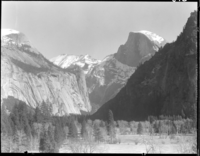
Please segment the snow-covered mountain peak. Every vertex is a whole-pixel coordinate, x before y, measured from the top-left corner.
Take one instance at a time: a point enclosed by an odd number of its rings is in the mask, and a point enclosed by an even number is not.
[[[87,54],[83,57],[86,58],[90,58],[92,57],[88,54]]]
[[[140,30],[142,31],[138,31],[138,32],[143,34],[147,36],[150,40],[156,41],[160,44],[165,41],[164,40],[164,39],[158,35],[152,32],[145,30]]]
[[[16,46],[22,51],[26,51],[40,55],[42,54],[32,45],[30,41],[25,34],[19,31],[11,29],[1,29],[1,44],[2,46],[6,46],[11,47]]]
[[[19,46],[23,45],[27,45],[31,46],[30,40],[26,37],[23,33],[16,30],[10,29],[1,29],[1,40],[3,43],[4,44],[15,44]]]
[[[50,59],[50,61],[57,65],[62,67],[65,68],[69,66],[74,62],[78,60],[80,58],[78,56],[65,54],[62,54],[54,58]]]
[[[98,60],[94,58],[92,58],[92,56],[88,54],[85,54],[87,55],[83,55],[85,56],[83,57],[86,63],[91,64],[89,63],[95,64],[101,62],[101,60]]]
[[[1,37],[6,36],[4,35],[15,34],[19,34],[21,32],[11,29],[1,29]]]
[[[59,66],[63,68],[67,68],[72,65],[77,65],[83,69],[85,74],[87,74],[92,67],[93,69],[93,66],[100,63],[102,61],[100,60],[99,60],[92,58],[89,54],[76,56],[76,55],[75,55],[64,54],[60,55],[54,58],[50,59],[50,61]]]
[[[144,57],[149,56],[148,59],[150,58],[150,53],[152,57],[155,53],[156,52],[158,52],[159,48],[163,47],[166,42],[165,41],[163,38],[149,31],[143,30],[140,31],[136,31],[130,32],[127,40],[125,44],[120,46],[118,50],[114,55],[115,58],[122,63],[132,67],[136,67],[142,62],[140,62]]]

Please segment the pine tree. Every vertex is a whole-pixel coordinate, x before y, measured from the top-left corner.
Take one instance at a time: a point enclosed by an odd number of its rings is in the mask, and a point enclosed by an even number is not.
[[[50,153],[52,149],[52,145],[48,134],[48,131],[43,131],[43,132],[40,137],[40,144],[39,148],[40,152],[49,153]]]
[[[159,122],[156,120],[157,121],[153,122],[153,129],[155,133],[159,133]]]
[[[151,126],[155,120],[156,120],[154,116],[150,116],[149,115],[148,120],[150,122]]]
[[[173,134],[177,133],[177,127],[174,121],[172,121],[173,133]]]
[[[35,110],[35,114],[34,117],[36,122],[38,123],[42,123],[43,119],[42,114],[38,106],[37,106]]]
[[[101,121],[99,126],[105,128],[106,126],[104,121]]]
[[[1,109],[1,133],[3,133],[9,136],[12,136],[13,134],[13,128],[12,130],[13,123],[10,117],[11,116],[8,116],[6,112],[6,107],[5,109],[4,104]]]
[[[116,136],[115,130],[114,119],[113,114],[111,110],[109,110],[109,117],[108,128],[108,132],[112,143],[113,142],[113,138],[114,140]]]
[[[141,122],[138,123],[137,134],[142,134],[143,132],[143,127],[141,123]]]
[[[28,121],[27,117],[24,116],[24,119],[22,120],[23,122],[23,129],[26,135],[30,138],[31,136],[31,128]]]
[[[51,145],[50,147],[50,151],[51,153],[55,153],[58,152],[57,149],[57,144],[54,137],[54,128],[51,124],[48,128],[48,134]]]
[[[31,136],[31,127],[30,127],[28,119],[30,115],[29,115],[28,111],[29,111],[25,102],[21,101],[20,100],[18,106],[17,104],[19,117],[20,126],[20,130],[23,130],[28,137],[30,138]]]
[[[43,101],[41,105],[41,111],[44,118],[44,122],[47,122],[51,120],[51,110],[48,105],[48,104]]]
[[[163,133],[162,132],[162,123],[163,122],[159,121],[158,126],[159,134]]]
[[[30,128],[31,136],[35,135],[34,134],[34,129],[33,125],[34,121],[34,116],[33,112],[29,112],[29,115],[27,116],[27,120]]]
[[[149,131],[150,135],[152,135],[154,131],[153,132],[153,127],[150,123],[149,127]]]
[[[14,145],[15,143],[14,152],[24,152],[28,150],[28,139],[25,133],[23,132],[25,131],[19,130],[15,133],[13,140],[14,138]]]
[[[2,133],[1,134],[1,152],[4,153],[8,153],[12,152],[12,148],[13,146],[12,141],[12,137],[7,135],[8,134]]]
[[[20,120],[19,122],[19,117],[18,104],[15,104],[12,111],[11,115],[11,119],[14,125],[14,132],[18,132],[16,131],[21,129]]]
[[[197,105],[198,104],[194,103],[193,108],[193,116],[192,117],[193,121],[192,125],[196,130],[197,126]]]
[[[65,138],[64,133],[64,128],[62,128],[61,124],[58,122],[55,126],[55,128],[54,137],[57,144],[59,145],[63,142],[61,141],[64,141]]]
[[[185,114],[182,108],[181,113],[182,117],[185,118]]]
[[[41,152],[44,152],[45,150],[45,142],[44,133],[43,131],[40,135],[39,151]]]
[[[71,121],[69,128],[69,136],[72,138],[77,138],[78,137],[78,133],[77,128],[75,124],[75,121]]]
[[[113,114],[111,110],[109,110],[109,125],[114,126],[114,121]]]
[[[98,142],[103,140],[103,137],[99,126],[98,123],[95,123],[94,126],[94,133],[95,141],[97,141]]]
[[[83,120],[82,124],[81,128],[82,126],[81,130],[81,134],[82,138],[87,138],[87,133],[86,126],[86,122],[87,121]]]

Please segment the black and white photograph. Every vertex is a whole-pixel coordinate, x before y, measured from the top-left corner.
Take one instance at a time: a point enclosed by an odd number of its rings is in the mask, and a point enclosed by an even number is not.
[[[161,154],[199,154],[197,141],[198,135],[198,87],[199,75],[198,71],[199,47],[199,19],[198,2],[183,0],[162,1],[164,2],[135,1],[2,1],[1,10],[1,153],[104,153]]]

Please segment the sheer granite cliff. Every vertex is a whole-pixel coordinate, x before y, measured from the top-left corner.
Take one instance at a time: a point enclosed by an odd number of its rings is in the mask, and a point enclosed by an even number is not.
[[[89,100],[85,79],[81,76],[78,80],[75,74],[68,72],[61,68],[55,65],[49,61],[35,48],[31,46],[24,34],[20,32],[15,31],[11,30],[1,30],[9,33],[2,33],[1,42],[2,43],[1,50],[1,102],[10,96],[25,102],[30,106],[34,108],[41,105],[43,101],[51,105],[52,109],[52,114],[60,116],[63,115],[75,114],[79,114],[83,111],[90,112],[91,110],[91,106]]]

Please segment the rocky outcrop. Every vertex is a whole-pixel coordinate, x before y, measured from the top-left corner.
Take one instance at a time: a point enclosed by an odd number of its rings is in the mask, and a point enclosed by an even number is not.
[[[122,63],[132,67],[137,67],[139,64],[144,62],[149,59],[157,52],[159,48],[163,46],[166,42],[163,38],[153,33],[148,31],[142,30],[143,31],[135,32],[130,32],[128,38],[127,42],[123,45],[120,46],[117,52],[114,56],[116,59]]]
[[[197,13],[196,11],[192,13],[184,27],[183,32],[178,36],[176,41],[172,43],[166,45],[156,53],[151,59],[140,65],[134,73],[130,78],[126,84],[115,97],[103,105],[92,117],[94,119],[101,119],[108,120],[108,111],[112,110],[115,120],[124,120],[128,121],[135,120],[145,120],[150,115],[158,116],[161,115],[180,115],[183,117],[190,117],[190,118],[194,115],[196,102],[197,98]]]
[[[1,50],[1,102],[10,96],[25,102],[30,106],[34,108],[41,105],[43,101],[51,105],[52,110],[51,114],[58,115],[81,114],[81,111],[90,112],[91,108],[86,85],[85,78],[80,76],[78,79],[76,75],[61,68],[55,65],[49,61],[35,48],[30,45],[26,37],[19,32],[11,30],[9,31],[5,31],[10,33],[5,33],[1,38],[2,45]]]

